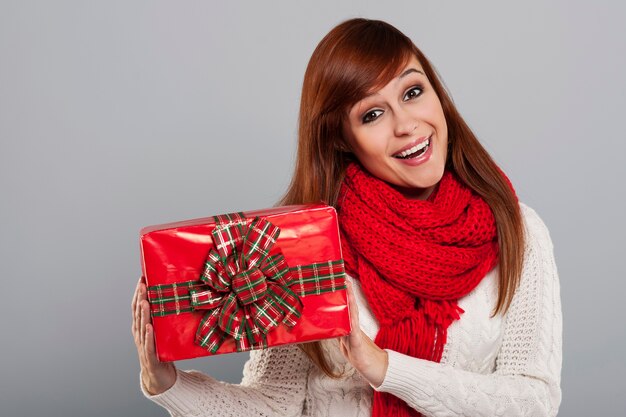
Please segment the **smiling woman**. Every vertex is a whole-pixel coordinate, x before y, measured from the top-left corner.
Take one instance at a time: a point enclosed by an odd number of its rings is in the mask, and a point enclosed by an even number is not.
[[[337,339],[253,351],[245,367],[242,384],[225,384],[199,372],[178,370],[173,364],[157,362],[144,282],[139,282],[133,301],[133,331],[142,369],[141,375],[143,394],[175,415],[284,416],[439,416],[462,415],[514,416],[555,416],[561,402],[561,310],[558,277],[549,233],[536,212],[518,201],[513,186],[476,138],[455,107],[426,57],[407,37],[386,22],[353,18],[332,29],[315,49],[305,73],[300,109],[298,150],[294,177],[281,204],[299,204],[322,200],[337,208],[342,245],[348,276],[352,334]]]
[[[383,87],[352,106],[344,124],[344,135],[357,159],[370,173],[396,187],[406,196],[413,198],[426,199],[442,177],[447,157],[448,134],[445,116],[438,96],[425,74],[416,56],[411,56],[401,74],[390,81]]]

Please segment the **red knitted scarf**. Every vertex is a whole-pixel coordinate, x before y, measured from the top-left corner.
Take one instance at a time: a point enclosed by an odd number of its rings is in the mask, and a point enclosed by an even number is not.
[[[344,258],[348,273],[359,280],[367,300],[381,327],[375,340],[377,346],[419,358],[437,362],[441,360],[449,326],[464,311],[457,305],[457,300],[469,293],[498,262],[498,248],[495,219],[487,203],[459,180],[453,173],[446,171],[437,187],[427,200],[409,200],[383,181],[369,174],[356,164],[350,164],[338,198],[338,212]],[[374,392],[372,416],[420,416],[418,412],[411,408],[403,401],[388,393]]]

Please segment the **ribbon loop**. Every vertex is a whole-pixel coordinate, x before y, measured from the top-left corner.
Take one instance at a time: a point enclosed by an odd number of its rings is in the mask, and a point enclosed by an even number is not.
[[[219,315],[218,325],[220,329],[234,338],[239,339],[243,331],[242,327],[244,323],[245,314],[238,304],[236,296],[234,293],[229,293],[226,299],[220,310]]]
[[[248,228],[242,243],[242,259],[240,265],[246,268],[257,266],[261,261],[269,256],[269,252],[275,244],[281,230],[264,218],[256,217],[252,222]]]

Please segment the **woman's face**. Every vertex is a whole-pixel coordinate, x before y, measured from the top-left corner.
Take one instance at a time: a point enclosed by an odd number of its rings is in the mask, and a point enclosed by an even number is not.
[[[427,199],[443,175],[447,154],[448,133],[444,113],[439,99],[417,59],[413,57],[399,75],[379,90],[358,102],[351,108],[344,124],[344,133],[352,151],[360,162],[370,173],[392,185],[409,198]]]

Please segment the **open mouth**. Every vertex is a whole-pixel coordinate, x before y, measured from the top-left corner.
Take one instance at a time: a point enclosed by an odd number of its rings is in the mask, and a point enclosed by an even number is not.
[[[430,137],[425,140],[408,149],[393,155],[393,157],[400,159],[408,159],[415,158],[425,153],[428,149],[430,145]]]

